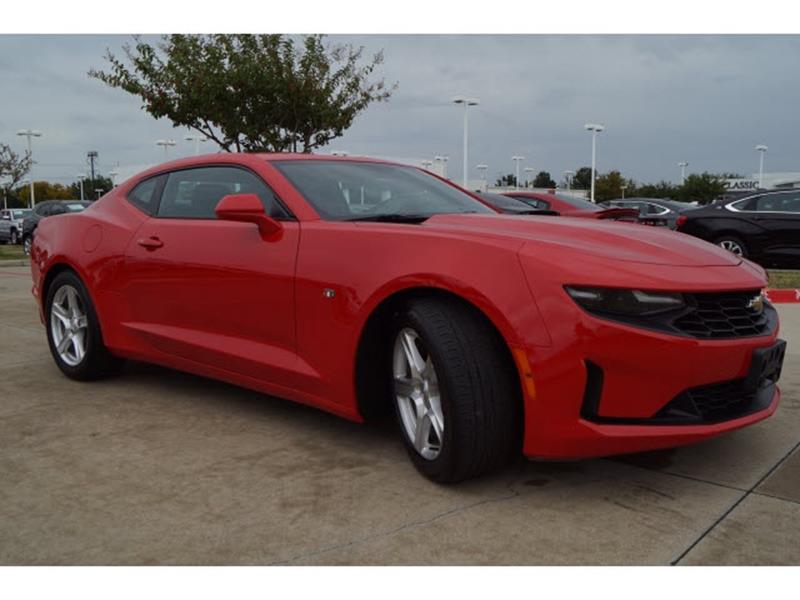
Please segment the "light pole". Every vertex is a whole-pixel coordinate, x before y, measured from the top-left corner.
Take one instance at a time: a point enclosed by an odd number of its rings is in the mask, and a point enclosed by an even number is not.
[[[525,160],[525,156],[515,155],[510,158],[515,162],[515,189],[519,189],[519,167],[521,161]]]
[[[468,108],[471,106],[476,106],[479,104],[479,100],[474,98],[467,98],[462,96],[458,96],[452,99],[455,104],[462,104],[464,108],[463,135],[463,174],[462,179],[463,187],[466,188],[468,184]]]
[[[681,171],[681,184],[683,185],[685,182],[685,168],[690,165],[689,164],[688,162],[684,161],[683,162],[679,162],[678,165],[680,167]]]
[[[119,173],[116,169],[112,169],[108,174],[110,179],[112,183],[112,187],[116,186],[115,178],[119,175]]]
[[[84,173],[79,173],[75,176],[78,178],[80,191],[80,200],[83,201],[85,200],[84,193],[84,181],[87,177],[88,176]]]
[[[592,151],[591,174],[591,185],[590,198],[591,202],[595,202],[595,183],[596,161],[596,137],[598,133],[604,131],[605,127],[603,124],[587,123],[584,128],[592,133]]]
[[[194,142],[194,155],[196,156],[200,154],[200,143],[205,143],[208,139],[206,137],[198,135],[186,135],[184,139],[190,142]]]
[[[168,155],[169,147],[177,146],[175,140],[167,139],[160,139],[156,141],[156,145],[164,147],[164,157],[166,161],[168,159]]]
[[[625,198],[625,192],[627,188],[627,185],[622,185],[620,186],[621,192],[621,199],[624,200]]]
[[[566,170],[562,173],[564,174],[567,186],[567,190],[568,192],[571,188],[571,178],[575,176],[576,172],[571,170]]]
[[[755,150],[759,152],[760,156],[759,167],[759,189],[763,189],[763,174],[764,160],[764,156],[768,149],[768,146],[761,144],[755,146]]]
[[[480,174],[482,180],[485,182],[487,181],[486,176],[486,174],[488,170],[488,165],[484,164],[477,164],[476,168]]]
[[[533,186],[533,174],[535,170],[533,167],[526,167],[525,166],[524,171],[526,174],[526,187],[534,187]],[[528,183],[532,184],[529,186]]]
[[[35,195],[34,191],[33,166],[34,162],[32,158],[32,143],[31,141],[33,137],[41,137],[42,133],[38,130],[26,129],[17,130],[17,135],[27,137],[28,153],[31,160],[31,169],[29,173],[30,191],[30,199],[29,204],[32,209],[35,205]]]

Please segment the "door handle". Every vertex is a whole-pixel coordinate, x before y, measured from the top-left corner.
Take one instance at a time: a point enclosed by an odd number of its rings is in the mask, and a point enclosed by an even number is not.
[[[159,248],[163,246],[163,242],[158,238],[154,236],[148,238],[144,238],[137,240],[138,245],[143,247],[148,250],[154,250]]]

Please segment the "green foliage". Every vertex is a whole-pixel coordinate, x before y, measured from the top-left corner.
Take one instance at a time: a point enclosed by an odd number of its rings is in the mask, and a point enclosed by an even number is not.
[[[648,184],[639,186],[632,190],[629,189],[626,193],[626,196],[631,197],[656,198],[671,199],[675,199],[677,192],[677,186],[663,180],[655,184]]]
[[[632,187],[631,183],[623,177],[619,171],[613,170],[608,173],[598,176],[595,183],[595,201],[600,202],[622,197],[622,186],[625,185],[628,192],[626,195],[631,196],[629,191]]]
[[[30,155],[27,151],[21,156],[11,150],[10,146],[0,143],[0,179],[0,183],[8,188],[13,188],[29,173],[32,162]]]
[[[572,179],[570,188],[575,189],[589,190],[591,186],[591,167],[581,167],[576,172]]]
[[[549,172],[545,171],[540,171],[535,178],[533,182],[533,188],[555,188],[557,184],[551,177]]]
[[[92,69],[88,75],[141,98],[144,109],[156,118],[167,117],[176,127],[185,126],[202,133],[226,151],[311,151],[342,135],[358,115],[372,103],[388,100],[395,86],[386,86],[384,80],[370,81],[376,68],[384,59],[381,51],[361,65],[363,49],[347,45],[326,46],[322,35],[305,36],[297,45],[294,38],[282,35],[217,35],[164,35],[161,43],[154,46],[135,38],[135,46],[126,45],[124,51],[130,65],[107,52],[108,71]]]
[[[701,174],[692,174],[687,177],[683,185],[677,188],[676,200],[684,201],[697,201],[703,204],[708,204],[724,194],[726,190],[723,179],[719,176],[705,172]]]
[[[516,187],[517,183],[516,175],[512,174],[506,174],[497,179],[495,185],[498,187]]]
[[[46,181],[34,181],[34,195],[36,203],[47,200],[73,200],[78,198],[73,194],[71,188],[57,183],[54,184]],[[17,188],[13,193],[22,203],[26,207],[30,205],[30,193],[28,185],[24,185]]]
[[[98,198],[97,189],[101,190],[100,195],[105,194],[113,188],[113,183],[111,179],[100,175],[96,175],[95,179],[87,178],[83,181],[84,197],[87,200],[94,200]],[[71,198],[80,199],[80,182],[76,181],[69,186]]]

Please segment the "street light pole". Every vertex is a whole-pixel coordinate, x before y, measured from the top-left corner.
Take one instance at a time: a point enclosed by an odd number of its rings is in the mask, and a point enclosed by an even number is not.
[[[156,141],[156,145],[164,147],[164,156],[165,162],[168,158],[168,151],[169,147],[177,146],[175,140],[169,139],[160,139]]]
[[[571,188],[571,178],[577,173],[574,171],[570,170],[566,170],[562,173],[564,174],[567,185],[567,190],[568,192]]]
[[[528,187],[533,187],[532,182],[533,184],[534,179],[532,176],[535,170],[533,167],[526,167],[525,166],[524,171],[526,174],[526,187]],[[531,183],[531,185],[529,186],[528,183]]]
[[[485,184],[487,180],[486,178],[486,174],[488,170],[488,165],[484,164],[477,164],[476,168],[480,174],[481,178],[481,179]]]
[[[194,142],[194,155],[196,156],[200,154],[200,143],[203,143],[207,141],[206,137],[198,135],[186,135],[184,139],[190,142]]]
[[[627,185],[622,185],[620,186],[621,192],[621,199],[624,200],[625,198],[625,192],[627,188]]]
[[[681,184],[683,185],[685,182],[685,169],[689,164],[688,162],[684,161],[683,162],[679,162],[678,165],[680,167],[681,171]]]
[[[75,176],[78,178],[80,191],[80,200],[83,201],[85,200],[84,193],[84,181],[86,178],[86,174],[84,173],[79,173]]]
[[[35,200],[33,171],[32,144],[31,139],[34,137],[41,137],[42,133],[38,130],[26,129],[17,130],[17,135],[27,137],[28,153],[31,160],[31,168],[29,173],[30,197],[29,204],[32,209],[35,205]]]
[[[584,128],[592,133],[592,150],[591,173],[591,185],[590,198],[591,202],[595,202],[595,184],[596,162],[596,139],[597,133],[604,131],[605,126],[602,124],[587,123]]]
[[[759,167],[759,189],[763,189],[763,174],[764,160],[764,156],[768,149],[768,146],[761,144],[755,146],[755,150],[759,152],[760,156]]]
[[[525,160],[525,156],[515,155],[510,158],[515,162],[515,189],[518,190],[519,188],[519,167],[521,161]]]
[[[467,98],[462,96],[458,96],[452,99],[454,104],[462,104],[464,108],[463,135],[463,166],[462,187],[466,188],[468,185],[468,110],[469,106],[476,106],[479,104],[479,100],[474,98]]]

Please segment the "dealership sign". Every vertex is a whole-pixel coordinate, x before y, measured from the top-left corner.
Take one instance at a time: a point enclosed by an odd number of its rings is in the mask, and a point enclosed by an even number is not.
[[[728,179],[723,182],[727,191],[742,191],[755,190],[759,189],[758,180],[756,179]]]

